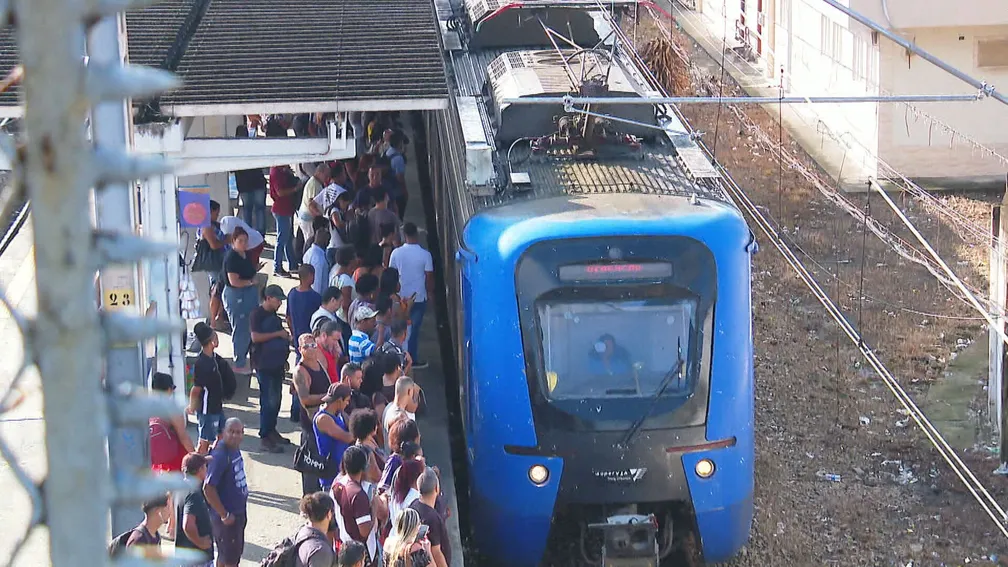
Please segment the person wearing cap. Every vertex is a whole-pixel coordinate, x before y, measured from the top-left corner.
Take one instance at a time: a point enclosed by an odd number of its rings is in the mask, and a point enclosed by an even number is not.
[[[350,362],[361,364],[374,353],[377,346],[370,338],[370,334],[377,328],[377,312],[368,305],[362,304],[354,312],[355,327],[348,342],[348,353]]]
[[[153,416],[149,418],[150,448],[152,470],[156,472],[177,472],[181,470],[183,458],[186,454],[194,451],[194,444],[186,429],[186,422],[183,415],[175,415],[169,418]],[[151,378],[151,390],[161,395],[173,396],[176,388],[172,376],[166,373],[156,372]]]
[[[330,385],[322,400],[323,404],[313,418],[313,430],[319,454],[323,458],[335,463],[342,462],[343,453],[354,440],[348,428],[343,410],[348,406],[351,390],[348,385],[338,382]],[[320,488],[327,491],[331,486],[334,478],[320,478]]]
[[[175,503],[172,517],[179,527],[175,541],[175,549],[188,549],[203,554],[203,560],[194,567],[212,567],[214,553],[210,509],[206,501],[202,488],[206,479],[211,456],[191,452],[182,459],[182,471],[187,478],[196,480],[199,487]]]
[[[290,350],[290,333],[284,328],[281,318],[276,314],[287,296],[279,285],[272,284],[265,287],[261,304],[253,310],[249,318],[252,343],[251,360],[259,383],[260,409],[260,419],[259,434],[263,452],[278,453],[283,451],[282,446],[289,442],[276,430],[282,398],[282,390],[285,367]]]
[[[198,423],[198,452],[205,455],[209,450],[211,443],[219,439],[224,429],[225,418],[223,412],[224,385],[215,351],[219,343],[217,333],[204,322],[199,322],[194,327],[194,333],[201,346],[201,351],[193,367],[194,382],[189,395],[189,412],[196,414]]]

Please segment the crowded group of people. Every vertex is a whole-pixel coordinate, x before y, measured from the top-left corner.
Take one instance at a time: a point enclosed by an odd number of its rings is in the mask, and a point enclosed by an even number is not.
[[[268,171],[235,172],[243,216],[221,216],[221,205],[211,202],[211,224],[200,232],[207,249],[220,252],[220,270],[209,271],[211,290],[210,317],[192,330],[200,350],[194,366],[188,411],[196,417],[199,435],[195,443],[187,436],[184,419],[151,419],[152,468],[159,471],[180,471],[196,479],[204,488],[175,502],[158,500],[144,505],[145,522],[122,541],[123,546],[155,543],[160,517],[177,546],[195,550],[220,567],[238,565],[243,552],[248,490],[240,448],[245,426],[237,418],[225,416],[224,402],[235,394],[238,375],[255,375],[259,385],[259,439],[261,452],[282,453],[290,447],[304,487],[300,508],[306,524],[276,547],[271,557],[296,553],[298,566],[450,567],[451,553],[438,469],[425,464],[415,413],[424,406],[423,391],[412,371],[427,367],[418,352],[418,336],[433,286],[433,257],[420,245],[417,225],[402,221],[408,202],[404,149],[408,141],[393,114],[377,113],[359,117],[359,157],[348,161],[273,167]],[[311,133],[324,127],[327,116],[252,117],[236,133],[241,136],[286,136],[289,129]],[[276,283],[261,289],[256,279],[268,229],[265,218],[266,195],[270,196],[277,237],[272,272],[275,278],[297,278],[297,286],[288,293]],[[291,419],[301,426],[300,444],[296,445],[277,431],[285,378],[291,373]],[[218,331],[230,331],[234,348],[233,363],[217,355]],[[151,387],[169,394],[175,389],[170,376],[154,374]]]

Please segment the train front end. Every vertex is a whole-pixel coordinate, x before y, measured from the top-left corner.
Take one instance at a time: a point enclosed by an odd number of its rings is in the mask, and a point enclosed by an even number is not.
[[[727,204],[681,197],[625,194],[536,201],[497,208],[473,217],[465,231],[479,259],[462,270],[466,335],[470,343],[464,389],[473,533],[481,552],[502,564],[526,566],[545,564],[552,553],[580,559],[574,563],[599,563],[607,532],[588,528],[614,518],[652,518],[656,528],[655,558],[668,558],[693,537],[706,562],[724,561],[734,555],[747,542],[753,513],[753,365],[750,292],[751,234],[739,212]]]

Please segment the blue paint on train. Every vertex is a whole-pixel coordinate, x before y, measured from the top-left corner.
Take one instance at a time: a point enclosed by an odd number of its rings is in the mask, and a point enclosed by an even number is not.
[[[740,213],[729,204],[708,200],[693,203],[687,197],[637,194],[611,194],[518,201],[479,212],[468,221],[462,238],[475,257],[460,253],[463,357],[459,362],[463,417],[469,461],[472,532],[481,551],[507,565],[539,565],[546,548],[554,513],[569,500],[591,503],[592,493],[597,493],[600,505],[626,500],[647,505],[665,501],[682,501],[693,511],[705,560],[722,561],[734,555],[747,541],[753,514],[754,453],[753,448],[754,401],[750,271],[752,236]],[[545,447],[547,434],[534,406],[550,404],[536,389],[537,380],[529,376],[534,329],[522,321],[537,320],[535,314],[520,313],[523,282],[515,274],[532,247],[546,245],[545,255],[556,265],[542,267],[545,279],[560,265],[585,259],[566,257],[567,244],[596,240],[626,243],[631,248],[673,236],[708,250],[716,270],[709,335],[705,335],[709,384],[692,395],[706,395],[706,403],[700,403],[702,421],[668,429],[645,422],[637,450],[652,460],[648,479],[668,484],[669,491],[641,492],[631,486],[596,485],[587,464],[558,445]],[[612,460],[636,458],[615,455],[613,434],[597,423],[574,432],[595,456],[613,452]],[[702,458],[713,460],[717,468],[711,478],[699,478],[694,468]],[[530,481],[529,470],[534,464],[547,467],[549,478],[541,487]],[[620,402],[635,415],[646,411],[647,398]],[[606,414],[608,401],[598,402],[599,419],[624,419]],[[700,440],[680,452],[691,430]],[[610,459],[604,457],[592,465],[603,468]],[[655,463],[665,463],[667,470],[653,470]],[[664,258],[672,263],[688,261],[684,258]],[[641,337],[657,342],[661,337]],[[683,478],[682,489],[673,488]]]

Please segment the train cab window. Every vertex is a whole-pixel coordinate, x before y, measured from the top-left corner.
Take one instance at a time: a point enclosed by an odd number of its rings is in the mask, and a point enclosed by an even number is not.
[[[666,375],[675,370],[676,374],[664,391],[665,396],[691,395],[693,386],[688,369],[689,345],[696,326],[697,302],[692,299],[663,297],[658,298],[605,301],[538,301],[537,305],[544,370],[544,391],[551,400],[574,400],[587,398],[650,397],[658,392]]]

